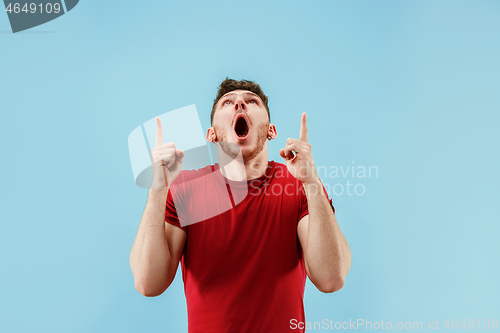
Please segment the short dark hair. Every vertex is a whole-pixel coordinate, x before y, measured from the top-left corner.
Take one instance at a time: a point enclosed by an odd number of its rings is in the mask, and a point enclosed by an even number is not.
[[[220,85],[218,89],[217,95],[214,101],[212,110],[211,115],[211,125],[212,125],[215,112],[217,104],[222,97],[229,92],[236,90],[247,90],[252,92],[259,96],[263,102],[266,108],[268,116],[270,120],[270,114],[268,104],[268,97],[264,93],[259,85],[253,81],[243,80],[237,81],[227,77]]]

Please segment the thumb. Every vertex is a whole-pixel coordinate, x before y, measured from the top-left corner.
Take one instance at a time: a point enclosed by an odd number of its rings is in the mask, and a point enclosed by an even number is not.
[[[179,163],[182,164],[184,156],[185,156],[185,152],[183,150],[177,149],[176,150],[176,158]]]
[[[280,149],[279,153],[282,158],[286,160],[286,156],[284,150],[285,149]]]
[[[285,151],[285,149],[281,149],[280,152],[280,156],[287,161],[292,160],[297,156],[291,151]]]

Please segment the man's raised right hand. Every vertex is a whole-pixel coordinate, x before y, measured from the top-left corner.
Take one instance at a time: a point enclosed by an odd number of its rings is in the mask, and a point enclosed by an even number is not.
[[[153,177],[153,182],[151,186],[152,189],[166,189],[171,185],[174,179],[178,176],[181,169],[183,160],[185,153],[181,150],[175,148],[175,143],[172,142],[168,143],[164,143],[164,140],[161,121],[159,117],[156,117],[156,147],[151,150],[152,157]]]

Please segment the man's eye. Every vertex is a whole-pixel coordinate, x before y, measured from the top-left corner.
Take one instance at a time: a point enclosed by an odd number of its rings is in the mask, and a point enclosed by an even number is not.
[[[258,103],[254,100],[250,100],[249,103],[257,104]]]
[[[231,101],[226,101],[222,104],[224,105],[228,105],[231,104]]]

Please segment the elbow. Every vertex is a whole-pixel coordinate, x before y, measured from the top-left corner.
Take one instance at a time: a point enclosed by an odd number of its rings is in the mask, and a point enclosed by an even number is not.
[[[337,291],[341,289],[344,285],[345,279],[342,277],[337,277],[335,278],[331,278],[323,282],[319,283],[314,283],[318,290],[324,293],[332,293]]]
[[[142,295],[146,297],[155,297],[159,296],[164,293],[174,280],[175,274],[159,274],[153,275],[145,273],[144,270],[136,270],[132,266],[132,272],[134,284],[135,289]]]
[[[136,290],[141,294],[146,297],[156,297],[161,295],[168,287],[160,287],[162,288],[148,286],[147,284],[138,282],[139,281],[135,281],[134,284]]]
[[[136,290],[141,294],[146,297],[156,297],[160,295],[161,295],[161,293],[155,292],[152,291],[141,287],[136,286]]]

